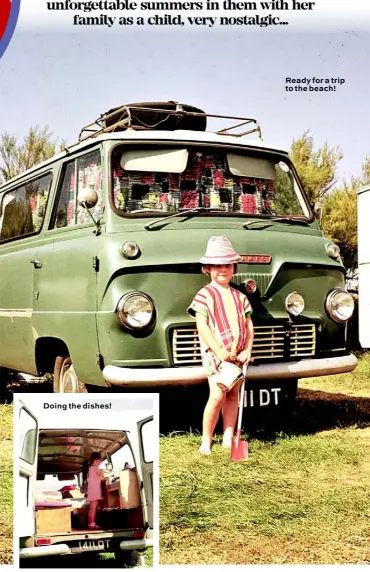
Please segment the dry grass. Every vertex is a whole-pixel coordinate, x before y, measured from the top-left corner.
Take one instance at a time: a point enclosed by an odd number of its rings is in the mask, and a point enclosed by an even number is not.
[[[345,375],[330,376],[314,378],[308,378],[300,381],[299,386],[302,388],[316,389],[332,393],[338,393],[350,396],[370,397],[370,352],[360,357],[358,365],[354,371]]]
[[[273,436],[260,435],[250,441],[250,459],[243,463],[232,463],[228,454],[216,444],[212,456],[203,458],[198,455],[199,437],[193,434],[165,437],[161,438],[161,564],[370,564],[370,492],[369,488],[370,460],[370,356],[365,356],[354,374],[304,382],[304,389],[300,390],[293,418],[286,432]]]
[[[1,532],[0,543],[0,564],[13,564],[13,438],[13,407],[8,405],[0,405],[0,468],[0,528]]]
[[[99,568],[104,569],[129,568],[131,569],[140,567],[130,565],[117,561],[113,552],[100,553],[88,552],[77,555],[73,555],[49,557],[25,559],[21,559],[20,564],[20,568],[37,569],[64,569],[68,568],[75,569],[94,569]],[[150,548],[140,554],[145,558],[145,568],[153,567],[153,549]]]

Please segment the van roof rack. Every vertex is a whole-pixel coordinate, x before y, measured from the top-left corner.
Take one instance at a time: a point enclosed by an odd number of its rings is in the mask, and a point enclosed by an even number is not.
[[[173,120],[169,129],[166,125],[173,118],[177,124],[180,122],[175,119],[196,118],[204,124],[204,128],[198,126],[194,129],[204,132],[207,118],[226,119],[240,122],[214,132],[220,135],[228,135],[236,137],[240,137],[257,133],[259,138],[262,139],[262,134],[260,126],[257,120],[253,118],[234,116],[213,114],[197,111],[190,111],[183,108],[197,109],[175,102],[167,102],[172,105],[175,109],[149,107],[145,107],[144,104],[127,104],[109,111],[103,114],[93,122],[83,127],[80,132],[78,142],[104,134],[112,132],[130,129],[133,130],[153,130],[164,129],[175,130],[180,127],[173,126]],[[150,124],[143,120],[149,117],[153,120],[155,118],[158,122]],[[234,130],[249,126],[247,130],[232,132]]]

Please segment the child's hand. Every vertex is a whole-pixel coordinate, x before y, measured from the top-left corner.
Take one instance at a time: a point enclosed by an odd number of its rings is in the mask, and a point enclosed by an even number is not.
[[[217,357],[221,362],[230,361],[232,360],[232,356],[231,356],[230,352],[227,351],[225,347],[221,347],[215,352]]]
[[[230,355],[229,360],[229,361],[234,362],[237,360],[237,354],[236,347],[233,346],[231,351],[229,355]]]
[[[251,357],[251,350],[246,349],[244,350],[238,354],[237,359],[238,362],[242,365],[246,364],[247,365],[254,360]]]

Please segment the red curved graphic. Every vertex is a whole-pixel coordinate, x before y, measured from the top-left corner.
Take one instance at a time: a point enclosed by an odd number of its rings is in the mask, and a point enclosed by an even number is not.
[[[0,41],[3,36],[7,26],[11,9],[11,0],[0,0]]]

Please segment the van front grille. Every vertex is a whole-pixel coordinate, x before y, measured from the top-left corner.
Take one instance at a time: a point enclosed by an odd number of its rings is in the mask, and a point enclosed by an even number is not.
[[[290,334],[290,358],[301,357],[310,357],[315,355],[316,345],[316,330],[314,324],[302,324],[298,325],[294,325],[291,329]]]
[[[294,359],[304,357],[311,357],[315,355],[316,345],[316,330],[314,324],[295,324],[288,327],[282,324],[276,325],[256,326],[254,328],[255,335],[252,356],[255,362],[265,360]],[[200,344],[197,329],[191,326],[183,326],[185,327],[175,328],[172,332],[172,345],[173,361],[174,365],[200,365],[201,361]]]

